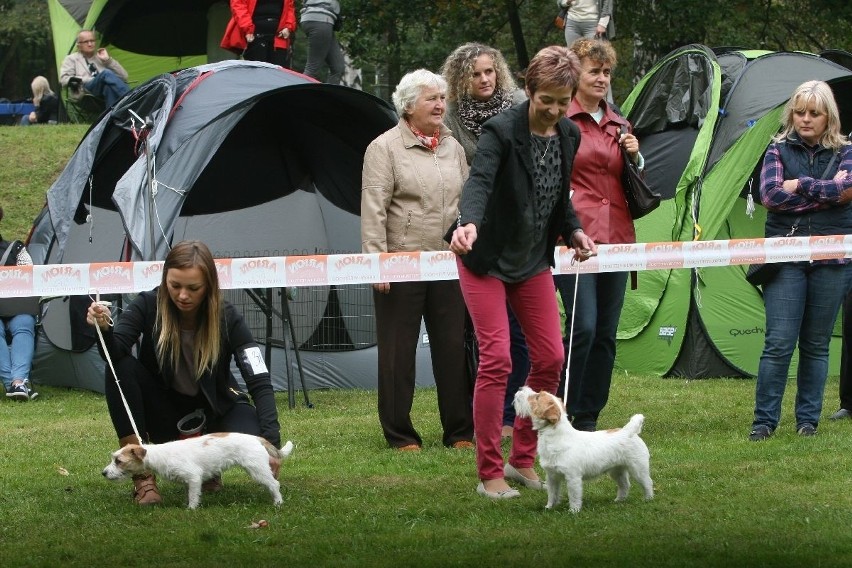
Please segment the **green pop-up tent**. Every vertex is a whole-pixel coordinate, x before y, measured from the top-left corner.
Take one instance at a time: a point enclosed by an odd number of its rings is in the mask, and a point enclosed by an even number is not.
[[[100,45],[108,47],[110,55],[120,62],[128,72],[131,86],[136,86],[160,74],[231,57],[222,53],[218,46],[230,14],[227,0],[48,0],[57,70],[66,55],[74,51],[77,32],[83,29],[93,29],[100,35]]]
[[[700,241],[763,237],[765,214],[758,197],[759,170],[766,147],[779,129],[781,111],[796,86],[814,78],[830,83],[839,104],[845,132],[852,128],[852,70],[835,62],[840,54],[822,56],[799,52],[748,51],[732,49],[714,51],[702,45],[688,45],[665,56],[636,86],[621,107],[633,124],[646,160],[646,178],[665,198],[658,209],[636,223],[639,242]],[[628,371],[695,378],[756,375],[765,336],[765,319],[761,293],[744,279],[745,266],[642,271],[637,290],[628,290],[618,332],[617,366]],[[839,357],[832,356],[831,372],[838,373]],[[839,346],[839,336],[831,343],[835,356]]]

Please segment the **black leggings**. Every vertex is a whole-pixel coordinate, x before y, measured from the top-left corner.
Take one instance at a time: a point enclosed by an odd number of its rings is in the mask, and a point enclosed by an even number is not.
[[[289,69],[291,65],[291,49],[276,49],[274,45],[275,38],[277,34],[278,19],[263,19],[259,20],[255,19],[255,38],[253,42],[248,43],[243,55],[245,60],[262,61],[278,65]],[[291,43],[295,38],[295,33],[291,31]]]
[[[236,403],[224,414],[218,417],[212,410],[205,396],[201,393],[193,397],[181,394],[166,387],[160,378],[153,375],[135,357],[127,356],[114,365],[121,381],[120,386],[130,408],[143,442],[162,443],[179,439],[177,421],[198,409],[203,409],[207,421],[204,433],[223,432],[237,432],[260,436],[260,429],[255,407],[247,403]],[[135,434],[116,383],[108,366],[106,372],[105,395],[111,419],[119,439]]]

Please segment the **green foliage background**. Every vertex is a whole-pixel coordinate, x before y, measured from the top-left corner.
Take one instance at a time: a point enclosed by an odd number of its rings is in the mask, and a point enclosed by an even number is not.
[[[365,89],[386,97],[403,73],[422,66],[436,71],[447,54],[463,42],[478,41],[501,48],[514,69],[522,70],[531,56],[543,46],[564,42],[563,33],[552,25],[557,9],[555,0],[432,0],[416,2],[409,0],[341,0],[346,24],[339,36],[356,65],[364,70]],[[753,49],[821,51],[827,49],[852,50],[852,4],[846,0],[734,0],[708,3],[691,0],[614,0],[617,37],[614,42],[621,61],[614,86],[617,101],[623,100],[633,85],[658,59],[676,47],[700,42],[711,47],[734,46]],[[28,97],[30,77],[43,73],[55,84],[57,72],[52,61],[47,0],[0,0],[0,96],[12,99]],[[171,26],[164,25],[160,33],[175,33]]]
[[[852,49],[852,3],[842,0],[735,0],[728,2],[705,3],[692,0],[662,0],[636,1],[614,0],[617,35],[614,41],[620,60],[614,87],[617,100],[623,100],[637,80],[661,57],[675,48],[692,43],[702,43],[711,47],[734,46],[752,49],[822,51],[826,49]],[[501,49],[514,69],[520,70],[538,49],[550,44],[563,43],[564,35],[552,23],[557,10],[555,0],[437,0],[430,2],[412,2],[405,0],[340,0],[348,19],[340,37],[357,64],[365,69],[378,69],[386,85],[394,86],[402,74],[419,66],[436,70],[453,47],[468,41],[479,41]],[[513,33],[509,18],[516,11],[521,29]]]

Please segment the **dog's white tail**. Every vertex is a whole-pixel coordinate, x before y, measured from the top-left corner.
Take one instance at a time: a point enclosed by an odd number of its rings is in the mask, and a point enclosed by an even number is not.
[[[631,436],[637,435],[641,433],[644,423],[644,416],[641,414],[634,414],[631,418],[627,424],[621,429],[626,435]]]
[[[294,448],[294,444],[290,441],[287,441],[285,445],[279,450],[279,454],[281,458],[285,458],[289,456],[292,452]]]

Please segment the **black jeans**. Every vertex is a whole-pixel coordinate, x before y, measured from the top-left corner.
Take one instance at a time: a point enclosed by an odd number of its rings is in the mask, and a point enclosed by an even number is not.
[[[243,54],[244,60],[261,61],[281,66],[289,69],[291,62],[291,49],[275,49],[274,42],[277,31],[278,20],[268,19],[254,20],[256,34],[254,41],[248,44]],[[294,35],[291,32],[291,43]]]
[[[508,304],[507,309],[509,321],[510,341],[510,349],[512,364],[512,370],[509,375],[504,402],[503,426],[513,426],[516,414],[513,403],[515,394],[526,382],[530,369],[530,362],[528,348],[521,326]]]
[[[260,429],[255,407],[247,403],[237,403],[222,416],[216,416],[202,392],[194,397],[184,395],[167,387],[159,376],[155,376],[134,357],[129,356],[114,364],[121,383],[121,389],[132,413],[143,442],[162,443],[179,439],[177,421],[199,408],[204,410],[207,423],[204,433],[223,432],[238,432],[260,436]],[[107,365],[105,391],[109,413],[118,437],[123,438],[134,433],[117,385]]]
[[[628,273],[623,272],[580,275],[574,319],[573,339],[568,384],[567,411],[577,429],[594,431],[600,413],[607,403],[616,351],[616,333],[625,295]],[[573,274],[564,274],[553,277],[562,299],[567,317],[563,342],[567,353],[570,338],[575,280],[577,276]],[[565,378],[564,373],[558,392],[563,392]]]

